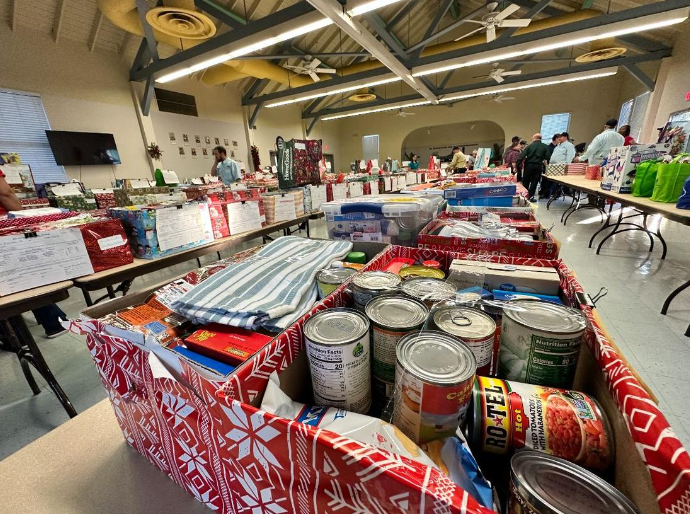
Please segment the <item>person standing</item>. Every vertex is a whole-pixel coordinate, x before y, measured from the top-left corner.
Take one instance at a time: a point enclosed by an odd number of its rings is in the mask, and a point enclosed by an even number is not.
[[[233,160],[227,157],[227,152],[225,148],[221,146],[218,146],[213,149],[213,155],[215,159],[212,165],[211,174],[213,176],[218,176],[223,183],[228,186],[242,179],[241,171],[237,163]]]
[[[411,160],[408,166],[409,170],[418,170],[419,168],[419,164],[418,160],[419,156],[418,155],[413,153],[411,157]]]
[[[470,169],[474,169],[475,163],[476,163],[476,159],[478,152],[475,148],[468,157],[467,155],[467,168]]]
[[[537,186],[549,157],[549,146],[542,142],[542,135],[538,133],[532,137],[532,143],[522,150],[518,158],[518,165],[524,166],[524,170],[522,180],[523,185],[527,188],[530,201],[536,201],[535,195]]]
[[[618,121],[615,119],[609,119],[604,126],[604,131],[597,135],[592,141],[583,155],[578,158],[576,162],[582,162],[587,161],[591,165],[601,165],[608,156],[610,149],[614,147],[624,147],[625,139],[622,135],[615,131]]]
[[[552,154],[555,149],[559,144],[560,140],[560,134],[554,134],[552,137],[551,143],[548,145],[549,147],[550,154]]]
[[[451,171],[455,171],[459,173],[465,173],[467,170],[467,159],[465,155],[461,152],[460,148],[456,146],[457,147],[453,147],[453,158],[451,162],[447,168]]]
[[[576,155],[576,151],[575,147],[570,140],[568,132],[565,132],[559,135],[559,143],[553,151],[549,163],[552,164],[567,164],[572,163]]]
[[[622,146],[630,146],[636,144],[636,142],[634,138],[630,135],[631,133],[631,126],[629,125],[624,125],[619,128],[619,134],[621,134],[624,138],[624,145]]]
[[[513,141],[510,148],[504,152],[503,161],[504,165],[510,167],[513,173],[516,173],[516,163],[521,151],[520,142],[519,137],[517,141]]]
[[[522,139],[518,136],[513,136],[515,137],[512,137],[510,146],[508,146],[504,152],[503,157],[503,161],[505,165],[509,152],[510,152],[514,149],[517,148],[521,140]],[[519,149],[518,152],[519,154]]]

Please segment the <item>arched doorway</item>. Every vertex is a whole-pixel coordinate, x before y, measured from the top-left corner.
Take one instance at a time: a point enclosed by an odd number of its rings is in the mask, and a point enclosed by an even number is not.
[[[403,160],[407,160],[412,153],[420,155],[419,162],[426,165],[431,154],[442,156],[450,154],[454,146],[464,147],[464,152],[469,153],[476,148],[495,148],[501,156],[505,139],[505,134],[503,128],[495,122],[484,120],[462,122],[418,128],[409,133],[402,142],[402,152]]]

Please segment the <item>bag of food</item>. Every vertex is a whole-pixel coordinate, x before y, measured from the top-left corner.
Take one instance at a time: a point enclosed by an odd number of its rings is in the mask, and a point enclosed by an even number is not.
[[[653,193],[657,175],[658,167],[661,160],[650,160],[642,162],[638,165],[635,171],[635,178],[632,187],[632,194],[636,197],[651,197]]]
[[[685,180],[690,176],[690,154],[685,153],[677,156],[668,164],[663,163],[659,164],[653,193],[651,199],[653,201],[668,203],[673,203],[677,202],[681,194]]]

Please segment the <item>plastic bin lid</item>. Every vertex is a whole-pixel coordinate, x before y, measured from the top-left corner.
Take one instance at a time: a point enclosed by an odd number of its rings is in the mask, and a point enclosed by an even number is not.
[[[394,217],[407,216],[424,213],[432,215],[437,211],[439,205],[444,199],[438,196],[408,195],[393,194],[391,195],[379,195],[368,197],[360,197],[337,200],[322,204],[321,208],[326,214],[337,215],[350,212],[360,212],[357,207],[361,207],[361,211],[368,212],[375,210],[387,217]]]

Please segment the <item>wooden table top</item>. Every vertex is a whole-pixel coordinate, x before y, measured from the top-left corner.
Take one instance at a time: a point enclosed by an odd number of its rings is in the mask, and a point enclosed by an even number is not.
[[[636,197],[631,194],[622,194],[600,189],[600,181],[589,180],[580,175],[566,175],[564,176],[547,176],[548,179],[559,184],[602,197],[613,200],[626,206],[632,207],[649,214],[659,214],[668,219],[686,225],[690,225],[690,210],[678,209],[675,203],[668,203],[654,202],[650,198]]]
[[[0,296],[0,319],[4,319],[40,307],[63,300],[69,297],[68,289],[74,285],[72,281],[68,280],[35,288],[5,296]]]

